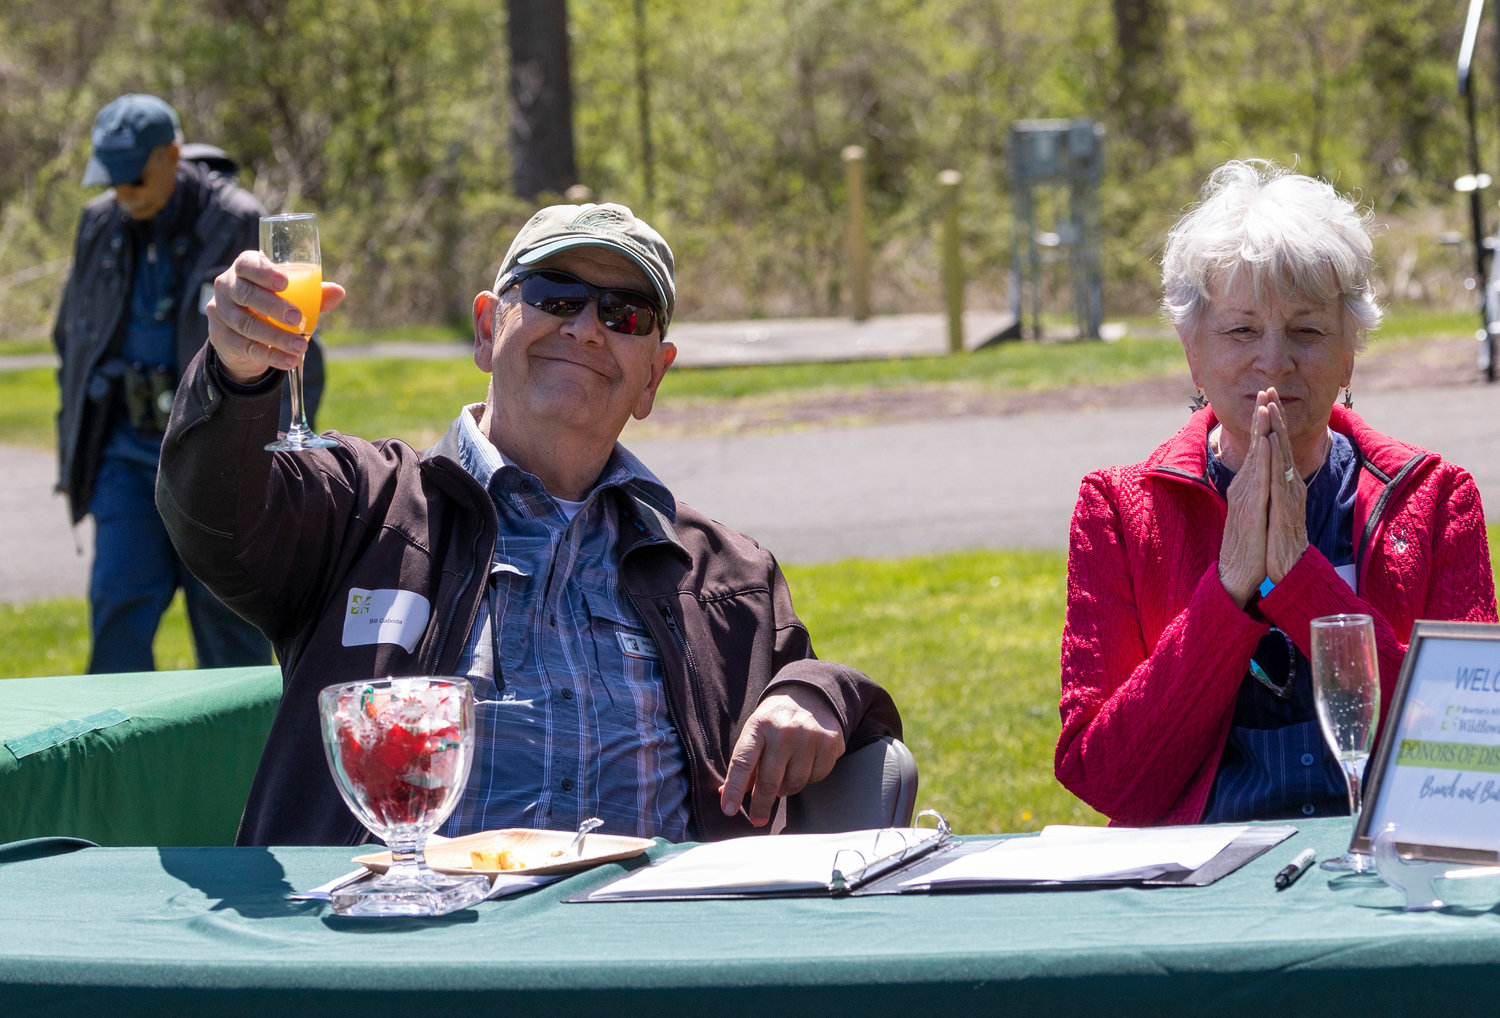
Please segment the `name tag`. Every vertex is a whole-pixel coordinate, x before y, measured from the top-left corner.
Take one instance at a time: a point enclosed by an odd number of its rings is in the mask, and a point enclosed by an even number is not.
[[[622,651],[628,657],[653,660],[659,660],[660,656],[658,649],[652,640],[648,637],[631,633],[617,631],[616,636]]]
[[[342,640],[343,645],[347,647],[381,644],[397,644],[409,653],[414,650],[430,619],[431,605],[427,598],[415,592],[397,589],[375,589],[351,588],[346,608]]]

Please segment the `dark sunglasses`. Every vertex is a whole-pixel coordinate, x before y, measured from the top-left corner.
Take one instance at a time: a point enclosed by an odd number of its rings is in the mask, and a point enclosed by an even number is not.
[[[567,318],[577,315],[590,299],[596,301],[599,320],[607,330],[627,335],[646,336],[653,332],[664,317],[657,303],[649,297],[630,290],[597,287],[578,277],[558,269],[538,268],[518,271],[501,287],[501,293],[519,284],[522,301],[550,315]]]

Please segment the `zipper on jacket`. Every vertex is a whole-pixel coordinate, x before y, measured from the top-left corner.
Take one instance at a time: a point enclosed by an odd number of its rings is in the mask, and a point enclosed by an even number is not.
[[[441,670],[441,662],[461,603],[460,599],[454,599],[450,605],[433,652],[433,658],[431,667]],[[462,588],[467,589],[471,580],[473,571],[471,567],[464,577]]]
[[[1227,500],[1219,493],[1217,489],[1205,476],[1195,475],[1174,467],[1157,466],[1148,471],[1147,476],[1155,476],[1168,481],[1185,484],[1210,496],[1212,504],[1216,508],[1221,526],[1227,521]]]
[[[1218,495],[1217,488],[1204,476],[1191,473],[1174,467],[1157,466],[1151,468],[1149,473],[1168,477],[1175,480],[1188,482],[1213,494]]]
[[[699,679],[684,637],[669,606],[662,605],[660,611],[682,654],[687,667],[689,686],[695,684]],[[688,758],[687,774],[689,782],[689,793],[688,802],[691,830],[699,837],[703,837],[703,828],[699,821],[697,806],[698,785],[693,764],[686,739],[683,747]],[[674,727],[681,728],[682,721],[679,717],[666,683],[665,668],[663,672],[664,695],[668,716]],[[627,590],[626,594],[636,612],[642,619],[646,617],[634,592]],[[697,718],[700,742],[706,751],[708,745],[701,718]]]
[[[1431,458],[1431,453],[1419,453],[1407,461],[1394,477],[1390,478],[1373,506],[1356,548],[1357,582],[1362,586],[1367,556],[1372,555],[1374,550],[1372,540],[1376,530],[1380,525],[1393,497],[1403,488],[1418,468]],[[1361,456],[1361,467],[1374,473],[1378,477],[1382,475]]]
[[[454,598],[451,603],[435,644],[431,661],[428,667],[438,670],[445,669],[444,656],[456,617],[465,599]],[[482,514],[487,509],[492,515],[492,524],[498,532],[498,517],[486,493],[483,500],[474,499]],[[461,589],[467,590],[471,583],[474,575],[474,563],[479,556],[469,556],[469,566],[463,578]],[[489,559],[493,556],[493,540],[490,555],[486,556],[485,569],[485,582],[487,583]],[[433,468],[439,470],[447,469],[435,463]],[[472,481],[465,472],[465,478]],[[481,597],[485,596],[482,590]]]
[[[660,609],[669,630],[673,635],[682,651],[688,671],[688,677],[694,689],[702,686],[691,650],[670,606],[663,604]],[[699,735],[704,746],[708,745],[706,733],[707,727],[697,708],[697,701],[695,697],[695,719],[698,723]]]

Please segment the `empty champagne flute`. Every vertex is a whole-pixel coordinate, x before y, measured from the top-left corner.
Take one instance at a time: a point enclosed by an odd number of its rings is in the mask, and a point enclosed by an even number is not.
[[[303,317],[302,328],[290,329],[309,341],[316,326],[321,304],[322,272],[317,217],[310,213],[289,213],[261,218],[259,223],[260,249],[288,278],[288,284],[280,295],[298,307]],[[289,429],[283,437],[264,447],[271,451],[299,451],[337,446],[333,440],[320,436],[310,429],[305,412],[301,365],[289,369],[291,415]]]
[[[1379,715],[1380,692],[1373,619],[1367,614],[1342,614],[1314,619],[1311,624],[1311,658],[1315,707],[1324,736],[1345,772],[1352,816],[1357,820],[1361,807],[1363,769],[1370,754]],[[1372,857],[1350,851],[1320,864],[1325,869],[1361,873],[1375,870]]]

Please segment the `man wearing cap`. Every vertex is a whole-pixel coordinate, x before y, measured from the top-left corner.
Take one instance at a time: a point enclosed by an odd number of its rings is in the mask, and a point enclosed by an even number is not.
[[[520,826],[569,831],[596,815],[610,832],[681,840],[719,838],[765,830],[778,800],[825,776],[841,753],[901,729],[889,694],[853,668],[816,660],[774,557],[679,501],[618,439],[629,417],[646,418],[676,350],[664,337],[676,302],[672,253],[658,233],[622,205],[605,204],[543,208],[519,231],[493,285],[474,299],[475,363],[491,376],[485,401],[464,408],[443,438],[425,453],[392,439],[372,443],[339,434],[336,448],[301,454],[262,452],[275,431],[274,394],[302,341],[267,322],[294,313],[276,294],[284,277],[257,252],[245,252],[217,281],[208,316],[210,342],[179,391],[163,453],[157,503],[183,556],[216,592],[275,641],[285,689],[238,834],[241,844],[357,844],[367,835],[340,800],[324,762],[315,703],[319,689],[335,682],[387,675],[456,674],[471,680],[478,700],[476,765],[444,834]],[[324,283],[325,309],[343,300],[342,287]]]
[[[151,95],[127,94],[106,105],[96,118],[84,184],[112,188],[85,205],[78,230],[74,258],[55,326],[54,341],[60,359],[59,490],[67,495],[73,523],[92,513],[96,523],[90,586],[91,632],[90,672],[142,671],[154,668],[152,645],[161,617],[179,587],[183,590],[199,663],[205,667],[270,663],[270,645],[258,631],[215,599],[179,560],[156,512],[152,496],[161,440],[178,377],[208,336],[204,311],[214,278],[241,251],[257,244],[261,204],[232,182],[235,163],[212,145],[183,146],[177,115],[167,103]]]

